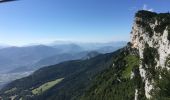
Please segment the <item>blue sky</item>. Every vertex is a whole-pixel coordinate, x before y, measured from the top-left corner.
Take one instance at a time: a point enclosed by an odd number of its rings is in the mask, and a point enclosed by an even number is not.
[[[98,42],[121,41],[129,41],[130,37],[130,33],[133,22],[133,18],[136,11],[140,9],[145,9],[152,10],[158,12],[166,12],[170,11],[170,0],[19,0],[19,1],[0,4],[0,44],[23,45],[33,43],[44,43],[51,42],[57,40],[69,41],[92,42]]]

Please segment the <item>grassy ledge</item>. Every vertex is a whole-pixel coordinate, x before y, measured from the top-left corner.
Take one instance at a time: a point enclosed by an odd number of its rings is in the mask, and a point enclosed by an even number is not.
[[[34,95],[38,95],[46,91],[54,86],[62,81],[64,78],[59,78],[61,79],[57,79],[53,81],[49,82],[46,83],[37,88],[33,89],[32,92]]]

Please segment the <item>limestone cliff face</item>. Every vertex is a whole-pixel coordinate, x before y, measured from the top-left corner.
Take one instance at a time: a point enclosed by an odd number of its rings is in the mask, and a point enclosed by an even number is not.
[[[145,93],[146,98],[152,98],[152,94],[151,92],[154,88],[155,79],[153,77],[155,76],[156,70],[160,69],[159,68],[163,69],[164,68],[168,70],[170,69],[169,65],[170,45],[170,15],[169,13],[159,14],[153,12],[143,11],[139,11],[138,13],[137,11],[135,18],[135,22],[134,22],[131,34],[131,40],[132,46],[133,48],[137,48],[139,51],[139,55],[141,60],[140,63],[139,68],[140,74],[142,78],[144,83],[144,87]],[[136,91],[135,98],[137,98],[137,96],[138,88]],[[159,75],[159,78],[161,78],[161,75]]]

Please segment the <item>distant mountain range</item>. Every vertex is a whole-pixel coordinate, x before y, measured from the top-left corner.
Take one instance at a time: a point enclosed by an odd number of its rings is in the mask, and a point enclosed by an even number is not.
[[[12,47],[5,47],[1,49],[0,50],[0,75],[3,76],[8,75],[8,78],[4,77],[1,77],[0,80],[0,85],[4,84],[5,81],[5,83],[25,76],[30,74],[22,74],[25,73],[29,73],[34,71],[40,68],[51,65],[57,64],[61,62],[72,60],[85,59],[90,59],[90,58],[102,53],[107,53],[112,52],[122,47],[126,44],[126,42],[100,43],[65,43],[67,42],[61,43],[61,41],[58,45],[58,43],[51,45],[52,44],[44,45],[36,45],[20,47],[10,46]]]
[[[100,53],[108,53],[116,50],[122,47],[127,43],[125,42],[119,42],[101,43],[69,43],[63,42],[65,43],[60,42],[58,45],[58,43],[51,45],[39,45],[20,47],[7,47],[0,49],[0,73],[10,71],[16,68],[27,67],[27,68],[30,67],[30,68],[34,66],[35,65],[40,67],[40,66],[56,64],[60,62],[70,60],[79,59],[89,52],[92,51],[96,51]],[[54,60],[51,60],[49,59],[53,59]],[[3,47],[5,46],[0,46]]]
[[[0,49],[6,48],[11,46],[7,45],[0,44]]]
[[[100,54],[100,53],[92,51],[83,51],[85,52],[73,53],[72,54],[70,53],[56,54],[56,55],[45,58],[40,60],[31,66],[25,67],[21,67],[15,68],[15,69],[8,72],[9,73],[17,73],[30,71],[34,71],[42,67],[45,67],[46,66],[58,64],[58,63],[71,60],[84,59],[88,59],[96,56]]]
[[[62,41],[56,41],[50,44],[47,45],[56,46],[65,44],[66,45],[71,44],[75,44],[86,50],[95,50],[99,49],[103,47],[114,47],[114,48],[118,47],[122,47],[126,45],[128,43],[125,41],[117,41],[113,42],[99,43],[98,42],[94,43],[90,43],[76,42]]]
[[[0,57],[1,61],[2,61],[4,62],[0,62],[1,67],[0,68],[1,72],[3,70],[9,71],[11,69],[15,69],[13,68],[24,66],[22,67],[26,66],[30,66],[35,63],[39,61],[41,59],[54,55],[58,53],[59,54],[60,52],[61,51],[56,48],[51,47],[42,45],[38,45],[38,46],[21,47],[12,47],[1,49],[0,50]],[[6,68],[3,68],[4,67]]]

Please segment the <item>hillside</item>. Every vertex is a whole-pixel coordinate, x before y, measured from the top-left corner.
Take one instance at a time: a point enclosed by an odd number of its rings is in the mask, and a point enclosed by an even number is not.
[[[133,53],[129,52],[123,52],[114,60],[114,64],[113,67],[110,68],[97,75],[94,79],[91,85],[87,89],[83,95],[78,99],[76,100],[133,100],[135,97],[135,89],[138,87],[142,87],[143,84],[142,83],[141,78],[139,74],[137,74],[139,71],[139,58],[137,50],[134,49],[133,51],[134,51]],[[137,72],[135,73],[136,75],[134,79],[132,79],[133,75],[131,75],[132,70],[133,71]],[[142,94],[145,92],[141,92],[140,95],[140,100],[144,99],[144,95]],[[140,89],[143,90],[143,88]]]
[[[65,62],[55,65],[43,68],[35,72],[31,75],[27,77],[17,80],[9,84],[4,88],[1,91],[1,96],[5,98],[9,98],[9,97],[17,95],[17,98],[30,98],[31,100],[37,98],[42,98],[46,99],[51,98],[58,98],[58,100],[68,100],[81,95],[85,89],[89,84],[95,75],[103,70],[112,66],[113,62],[113,58],[116,53],[109,53],[111,54],[100,55],[90,59],[84,60],[78,60]],[[63,78],[63,80],[58,84],[54,86],[48,90],[37,96],[32,93],[32,89],[33,90],[41,86],[45,83],[53,81],[61,78]],[[9,91],[11,92],[6,92]]]

